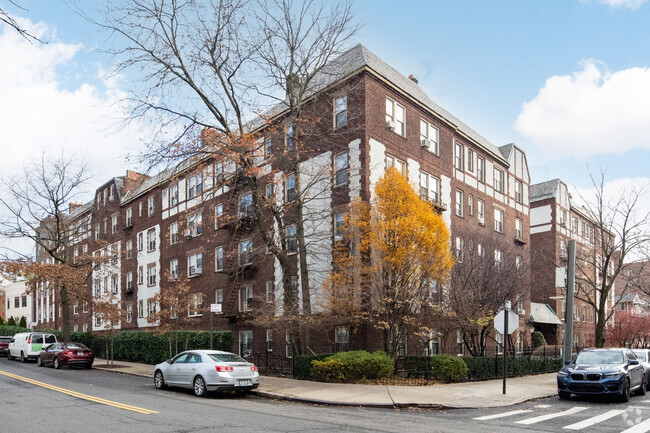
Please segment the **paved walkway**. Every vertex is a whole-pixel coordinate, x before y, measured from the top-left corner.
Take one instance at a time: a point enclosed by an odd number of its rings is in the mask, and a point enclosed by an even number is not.
[[[556,373],[546,374],[507,379],[507,395],[502,395],[502,380],[494,380],[454,384],[440,384],[428,386],[392,386],[382,385],[336,384],[263,376],[260,381],[260,386],[254,393],[262,397],[321,404],[378,407],[476,408],[505,406],[545,397],[557,395]],[[153,365],[116,361],[114,366],[107,366],[104,359],[95,359],[94,367],[121,373],[153,378]]]

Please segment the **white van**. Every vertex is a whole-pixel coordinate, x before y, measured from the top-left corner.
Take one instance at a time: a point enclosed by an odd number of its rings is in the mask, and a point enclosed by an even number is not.
[[[57,342],[57,338],[54,334],[35,332],[28,332],[15,334],[9,344],[7,358],[10,360],[18,357],[23,363],[28,359],[36,360],[43,347]]]

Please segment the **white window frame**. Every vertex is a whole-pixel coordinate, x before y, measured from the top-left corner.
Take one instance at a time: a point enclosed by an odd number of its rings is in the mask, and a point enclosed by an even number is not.
[[[178,263],[178,259],[174,259],[170,260],[170,276],[174,279],[178,279],[179,275],[178,271],[179,271]]]
[[[349,175],[348,171],[349,167],[349,159],[348,152],[343,152],[335,155],[335,162],[334,185],[337,186],[347,184],[349,180]]]
[[[333,126],[335,130],[342,127],[347,126],[348,122],[348,116],[347,95],[343,95],[333,99]]]
[[[394,100],[386,96],[386,123],[387,127],[392,124],[391,130],[402,137],[406,137],[406,130],[405,126],[406,122],[406,111],[405,107]],[[398,111],[401,111],[402,115],[400,119]]]
[[[458,189],[457,188],[456,192],[455,215],[459,217],[464,217],[464,193],[462,190]]]
[[[239,312],[247,312],[252,310],[253,296],[253,288],[252,284],[246,284],[240,288],[239,293]]]
[[[499,233],[504,233],[504,224],[505,212],[503,209],[495,207],[494,210],[494,230]]]
[[[188,278],[196,277],[202,275],[202,253],[194,253],[196,254],[189,255],[187,259],[187,272]]]
[[[219,272],[224,270],[224,250],[223,246],[219,246],[215,248],[215,272]]]
[[[391,167],[395,167],[397,170],[403,177],[407,178],[407,166],[406,162],[402,160],[391,155],[387,154],[386,157],[386,170]]]
[[[420,145],[427,150],[435,155],[439,155],[439,129],[429,122],[423,119],[420,119]]]

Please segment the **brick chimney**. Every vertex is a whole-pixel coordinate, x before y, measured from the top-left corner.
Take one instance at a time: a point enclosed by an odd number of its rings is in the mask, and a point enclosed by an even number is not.
[[[69,213],[71,213],[83,205],[83,203],[77,202],[70,202],[69,205]]]
[[[412,75],[412,74],[407,77],[416,84],[420,84],[419,83],[417,79],[414,75]]]

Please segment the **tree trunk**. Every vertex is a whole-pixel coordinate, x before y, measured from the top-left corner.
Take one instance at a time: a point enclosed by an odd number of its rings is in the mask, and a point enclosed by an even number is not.
[[[70,316],[68,295],[66,286],[62,285],[60,289],[60,304],[62,312],[62,318],[61,316],[62,324],[62,337],[63,341],[70,341]]]
[[[302,298],[303,314],[306,320],[303,322],[307,326],[303,326],[304,332],[305,343],[308,347],[311,343],[310,326],[311,307],[310,286],[309,272],[307,262],[307,251],[304,226],[303,205],[299,195],[296,203],[297,219],[297,230],[299,254],[300,274],[300,278]]]

